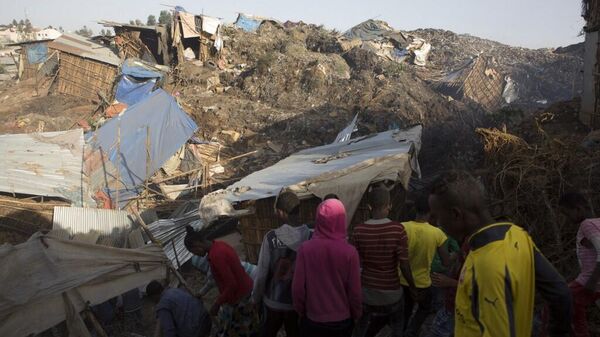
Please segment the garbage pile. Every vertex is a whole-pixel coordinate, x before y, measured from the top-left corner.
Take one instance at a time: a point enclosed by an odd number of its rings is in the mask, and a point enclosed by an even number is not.
[[[410,32],[423,38],[433,46],[429,56],[430,66],[441,70],[441,77],[462,68],[477,56],[482,55],[493,57],[497,71],[505,77],[507,86],[515,93],[504,95],[506,104],[524,107],[546,106],[553,103],[570,99],[581,94],[583,86],[583,78],[581,72],[583,68],[583,52],[582,43],[564,48],[553,49],[530,49],[505,45],[497,42],[463,34],[458,34],[448,31],[433,29],[421,29]],[[428,79],[435,81],[440,74],[432,74]]]
[[[316,25],[239,13],[236,23],[229,26],[216,17],[189,13],[177,5],[170,24],[143,26],[106,21],[101,24],[114,29],[117,36],[103,38],[104,43],[67,35],[40,43],[32,41],[18,43],[18,83],[9,81],[0,85],[0,149],[5,163],[0,169],[0,241],[17,244],[41,228],[64,241],[84,241],[83,251],[102,245],[127,250],[158,244],[155,275],[169,270],[174,282],[186,283],[179,273],[191,256],[182,245],[186,225],[213,230],[218,237],[229,235],[254,260],[264,233],[273,225],[273,197],[282,188],[296,188],[302,196],[302,217],[314,218],[314,201],[334,190],[359,220],[367,213],[362,192],[372,183],[389,183],[403,206],[405,189],[415,188],[410,175],[430,177],[446,168],[477,169],[490,184],[496,215],[509,214],[543,240],[542,249],[568,276],[573,258],[554,211],[559,191],[587,187],[597,205],[600,135],[590,134],[576,122],[578,101],[554,105],[536,112],[528,108],[574,97],[581,88],[582,51],[577,46],[554,50],[533,50],[511,47],[483,39],[436,30],[400,31],[382,21],[368,20],[341,34]],[[68,297],[52,294],[54,303],[90,311],[73,288]],[[56,315],[28,330],[32,333],[66,318],[67,312],[57,311]],[[235,232],[239,222],[222,219],[230,215],[251,214],[241,222],[243,242]],[[377,172],[368,162],[390,160],[387,171]],[[126,278],[140,267],[123,260]],[[227,203],[208,204],[212,197],[226,193]],[[45,235],[37,235],[35,249],[43,248]],[[331,185],[331,177],[354,180]],[[91,300],[95,304],[109,296],[108,292]],[[141,273],[132,285],[147,282]],[[288,167],[300,172],[275,173]]]

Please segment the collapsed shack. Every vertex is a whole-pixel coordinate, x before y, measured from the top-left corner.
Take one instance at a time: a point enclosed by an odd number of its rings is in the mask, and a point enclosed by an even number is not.
[[[75,130],[29,134],[18,134],[0,135],[0,154],[4,160],[0,168],[0,192],[14,193],[52,197],[57,197],[79,206],[86,205],[90,203],[82,176],[82,162],[84,146],[83,130],[79,129]]]
[[[340,42],[343,50],[347,51],[355,47],[371,51],[377,55],[394,62],[401,63],[410,60],[416,65],[422,66],[426,65],[428,55],[431,49],[431,45],[424,40],[420,38],[395,30],[384,21],[370,19],[355,26],[344,33],[340,38]]]
[[[64,321],[65,321],[71,336],[91,336],[79,312],[83,313],[90,322],[98,324],[90,308],[135,288],[144,286],[152,280],[168,278],[168,262],[160,246],[148,245],[134,249],[124,249],[60,239],[54,236],[37,233],[26,242],[15,246],[7,244],[0,246],[0,263],[2,270],[0,281],[3,286],[0,292],[0,336],[27,336],[40,333]]]
[[[85,173],[89,180],[90,188],[98,202],[104,202],[108,208],[121,208],[131,201],[135,201],[143,191],[149,190],[149,185],[144,183],[174,154],[189,140],[197,129],[197,125],[179,106],[176,99],[160,88],[147,95],[144,99],[130,107],[122,114],[110,120],[90,136],[88,143],[90,145],[85,154]]]
[[[182,63],[186,60],[196,59],[205,62],[209,60],[216,60],[220,58],[222,47],[223,49],[222,26],[220,19],[204,15],[197,15],[183,11],[175,11],[171,28],[172,46],[177,50],[177,59],[178,63]]]
[[[505,98],[503,96],[505,85],[505,78],[495,69],[493,59],[488,56],[479,55],[466,63],[465,65],[456,70],[451,72],[435,84],[436,89],[441,93],[458,100],[469,100],[477,104],[487,111],[493,111],[501,107],[504,103]]]
[[[120,62],[116,54],[110,49],[78,35],[65,33],[56,39],[52,40],[23,42],[14,45],[22,46],[19,57],[19,79],[23,80],[33,78],[40,84],[53,81],[53,92],[75,96],[88,99],[95,100],[99,97],[110,97]]]
[[[234,26],[247,32],[255,32],[259,29],[261,25],[267,22],[272,24],[274,26],[281,28],[284,26],[278,21],[274,19],[253,15],[246,14],[242,13],[238,13],[237,19],[234,23]]]
[[[305,223],[313,223],[316,207],[322,198],[329,194],[335,194],[346,206],[348,226],[367,220],[368,212],[364,195],[371,184],[384,183],[393,191],[394,204],[401,207],[410,178],[413,173],[420,174],[417,159],[421,144],[421,125],[405,130],[394,130],[300,151],[270,167],[252,174],[225,189],[211,193],[202,199],[200,209],[206,223],[210,223],[212,217],[245,211],[252,214],[240,217],[242,237],[247,257],[250,262],[256,263],[263,238],[268,231],[278,226],[274,212],[275,199],[282,190],[288,189],[296,193],[301,200],[300,211],[300,220]],[[233,211],[230,204],[234,204],[237,210]]]
[[[170,65],[173,58],[170,45],[171,41],[169,34],[169,28],[167,25],[143,26],[133,25],[108,21],[99,21],[104,27],[113,28],[115,32],[114,42],[119,52],[119,57],[123,60],[130,58],[137,58],[147,62],[165,65]]]

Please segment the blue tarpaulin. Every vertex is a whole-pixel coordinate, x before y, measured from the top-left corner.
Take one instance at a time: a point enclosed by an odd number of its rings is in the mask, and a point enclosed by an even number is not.
[[[247,32],[254,32],[258,29],[262,22],[262,19],[256,19],[252,17],[243,14],[239,14],[237,19],[235,23],[235,26]]]
[[[47,56],[48,52],[48,47],[46,43],[35,43],[35,44],[28,45],[26,50],[27,52],[27,58],[29,63],[32,64],[36,64],[44,62]]]
[[[197,128],[195,123],[179,106],[174,98],[162,89],[157,89],[141,102],[127,109],[125,113],[108,121],[95,133],[93,142],[107,154],[109,159],[119,170],[120,179],[125,186],[132,189],[140,185],[160,168],[191,137]],[[149,142],[149,159],[147,155],[147,142]],[[120,142],[116,141],[120,132]]]
[[[129,107],[141,101],[152,93],[152,89],[153,89],[156,83],[156,79],[152,79],[145,81],[139,82],[127,75],[123,75],[117,86],[115,98],[120,102],[126,103]]]
[[[136,59],[128,59],[121,65],[121,74],[127,75],[138,78],[162,78],[163,74],[157,69],[151,65]]]

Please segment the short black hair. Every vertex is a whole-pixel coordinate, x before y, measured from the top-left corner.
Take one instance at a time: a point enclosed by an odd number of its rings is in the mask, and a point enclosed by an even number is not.
[[[389,205],[391,199],[389,190],[384,187],[378,186],[372,188],[368,195],[368,204],[374,209],[380,209]]]
[[[156,280],[153,280],[148,284],[146,288],[146,292],[147,296],[153,296],[163,294],[161,293],[165,290],[162,284]]]
[[[586,209],[589,207],[588,202],[584,196],[584,195],[578,192],[567,192],[560,196],[559,202],[559,206],[571,209],[583,208]]]
[[[443,174],[433,183],[429,194],[436,196],[448,207],[459,207],[471,211],[480,211],[485,208],[486,194],[485,189],[480,181],[467,172],[458,171],[448,171]]]
[[[420,193],[416,196],[415,201],[415,208],[418,215],[428,214],[430,212],[429,201],[428,199],[429,195],[428,193]]]
[[[332,193],[330,193],[324,196],[323,201],[331,199],[335,199],[339,200],[339,198],[336,194]]]
[[[186,231],[186,235],[184,239],[184,244],[189,250],[195,243],[199,243],[207,240],[206,233],[204,232],[194,230],[193,226],[188,225],[185,227]]]
[[[284,191],[278,196],[275,207],[280,210],[290,215],[295,215],[299,213],[300,204],[300,200],[294,192],[290,191]]]

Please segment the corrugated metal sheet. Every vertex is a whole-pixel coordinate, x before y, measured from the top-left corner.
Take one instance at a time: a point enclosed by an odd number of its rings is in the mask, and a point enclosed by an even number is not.
[[[83,149],[84,144],[83,133],[81,129],[67,131],[26,134],[0,135],[0,156],[2,160],[0,167],[0,191],[11,193],[20,193],[34,195],[60,197],[70,201],[76,205],[82,205],[91,201],[87,196],[87,192],[82,183],[82,171]]]
[[[203,224],[199,217],[199,211],[197,207],[194,210],[187,212],[180,217],[172,219],[162,219],[154,222],[148,226],[153,236],[160,241],[164,248],[165,253],[174,266],[178,268],[178,262],[181,265],[188,261],[193,255],[185,248],[184,241],[186,233],[185,226],[190,225],[197,229],[203,228]]]
[[[113,247],[126,248],[129,235],[132,230],[133,222],[128,213],[124,211],[101,209],[58,206],[54,208],[53,223],[53,231],[63,230],[67,231],[73,240],[83,240],[87,242],[92,239],[94,243],[99,243]]]
[[[74,34],[65,33],[55,40],[48,42],[48,47],[82,57],[91,59],[116,66],[119,66],[121,60],[115,52],[110,48],[96,43],[84,37]]]

